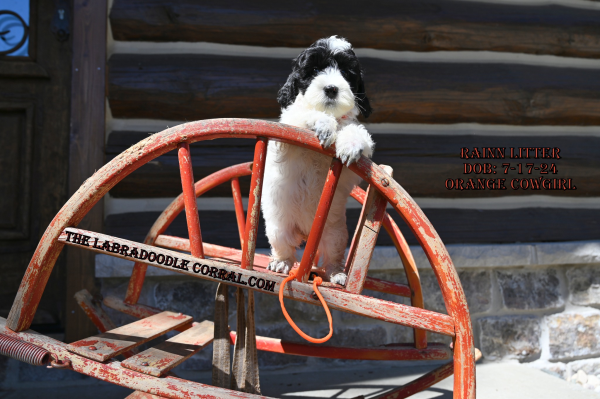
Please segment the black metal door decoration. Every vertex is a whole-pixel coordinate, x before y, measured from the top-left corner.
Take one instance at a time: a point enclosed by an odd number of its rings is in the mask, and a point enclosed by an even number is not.
[[[0,56],[13,54],[22,48],[27,42],[29,35],[29,27],[23,18],[15,12],[10,10],[0,10]]]

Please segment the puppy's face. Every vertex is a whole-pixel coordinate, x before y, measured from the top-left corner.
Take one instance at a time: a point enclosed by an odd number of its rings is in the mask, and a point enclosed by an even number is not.
[[[330,114],[335,117],[340,117],[347,113],[356,106],[365,117],[369,116],[372,110],[365,92],[362,69],[356,56],[350,44],[344,39],[333,36],[329,38],[320,39],[305,50],[293,61],[293,69],[286,83],[280,90],[278,94],[278,101],[282,108],[286,108],[294,102],[299,94],[303,95],[305,100],[311,108]]]

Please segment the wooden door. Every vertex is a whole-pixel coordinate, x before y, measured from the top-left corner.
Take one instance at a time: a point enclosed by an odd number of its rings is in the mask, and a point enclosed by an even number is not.
[[[17,51],[0,55],[0,289],[0,316],[7,316],[24,273],[41,235],[66,199],[69,155],[69,125],[71,85],[71,47],[68,34],[69,18],[69,8],[66,1],[49,1],[24,0],[17,2],[0,2],[0,11],[7,10],[12,3],[22,6],[20,17],[29,25],[29,40]],[[61,257],[49,281],[34,322],[36,330],[47,332],[61,329],[64,318],[65,265]],[[12,39],[24,29],[15,25],[18,18],[5,13],[0,15],[0,32],[3,36],[3,43]],[[52,29],[62,25],[64,31],[53,33]]]

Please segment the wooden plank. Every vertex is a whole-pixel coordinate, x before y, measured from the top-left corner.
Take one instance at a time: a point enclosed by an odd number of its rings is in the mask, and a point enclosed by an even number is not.
[[[75,193],[84,181],[104,165],[105,118],[106,33],[107,0],[90,2],[86,0],[75,0],[73,4],[72,50],[73,52],[71,102],[71,122],[69,156],[69,195]],[[80,251],[67,251],[66,282],[66,312],[65,341],[71,342],[95,333],[95,327],[73,299],[74,293],[86,287],[90,292],[95,292],[94,273],[94,256]],[[103,207],[101,201],[98,206],[91,210],[80,223],[81,227],[101,231],[103,227]]]
[[[189,255],[94,232],[72,228],[65,228],[57,239],[58,243],[77,246],[82,250],[88,250],[113,256],[124,259],[132,259],[130,251],[135,248],[138,254],[142,254],[142,250],[148,253],[145,258],[139,257],[138,262],[173,271],[185,275],[274,295],[278,294],[285,276],[278,273],[242,269],[237,265],[214,260],[195,258]],[[392,323],[414,327],[455,337],[455,326],[450,316],[422,309],[369,297],[350,294],[344,291],[338,286],[321,286],[320,292],[330,308]],[[312,285],[295,281],[287,282],[283,296],[314,305],[319,305],[312,297]],[[171,259],[171,265],[167,265],[165,260]],[[109,253],[101,248],[110,249]],[[177,264],[172,262],[177,257]],[[150,251],[154,256],[150,257]]]
[[[598,11],[553,5],[530,6],[442,0],[426,2],[373,0],[367,8],[363,3],[317,0],[308,3],[267,0],[248,2],[241,0],[211,0],[200,3],[193,0],[177,0],[166,3],[149,0],[116,0],[110,15],[113,34],[116,40],[165,42],[193,41],[263,46],[306,47],[317,38],[330,36],[333,32],[349,39],[354,46],[403,51],[482,50],[597,58],[600,54],[597,44],[600,39],[598,24]]]
[[[86,289],[83,289],[75,294],[75,299],[84,312],[96,327],[100,333],[104,333],[108,331],[116,328],[115,324],[101,306],[100,302],[96,301]],[[123,352],[123,356],[128,357],[132,356],[137,352],[137,348],[135,348],[130,351]]]
[[[91,359],[99,361],[105,361],[140,345],[183,325],[191,323],[192,317],[177,313],[166,311],[118,328],[81,340],[72,343],[67,346],[68,350]]]
[[[516,126],[514,136],[495,135],[489,136],[458,134],[426,135],[408,132],[404,134],[385,134],[377,133],[373,135],[377,147],[373,157],[374,163],[390,165],[396,172],[396,180],[414,197],[461,198],[538,195],[578,197],[585,196],[600,196],[600,137],[589,137],[569,135],[555,136],[528,135],[527,131],[520,132]],[[112,196],[129,198],[144,197],[174,197],[181,193],[176,154],[172,152],[159,157],[155,162],[145,165],[127,177],[110,192]],[[197,143],[191,146],[192,159],[195,166],[194,175],[200,178],[227,166],[252,160],[253,140],[219,139]],[[510,180],[516,178],[538,178],[542,176],[553,178],[571,178],[578,190],[512,190],[509,186]],[[507,190],[448,190],[445,186],[446,179],[469,178],[505,178]],[[510,159],[510,147],[560,147],[560,159]],[[146,133],[124,132],[112,132],[108,140],[107,157],[112,158],[145,137]],[[505,148],[506,159],[460,159],[460,151],[464,146],[471,151],[475,148],[494,147]],[[464,163],[491,163],[495,168],[496,174],[464,174]],[[526,164],[532,162],[538,166],[543,163],[556,165],[558,173],[544,175],[535,170],[530,176],[526,172]],[[222,185],[208,192],[205,196],[231,197],[230,185]],[[502,163],[522,164],[524,174],[519,175],[517,170],[505,172]],[[246,197],[249,189],[249,178],[240,178],[242,193]]]
[[[112,296],[104,297],[103,303],[108,307],[117,311],[127,314],[131,315],[139,319],[146,318],[156,314],[161,313],[161,310],[156,308],[141,304],[130,304],[124,303],[122,298],[117,298]],[[187,329],[187,326],[183,327]]]
[[[201,350],[213,341],[214,333],[214,323],[210,321],[204,321],[195,325],[184,332],[179,334],[160,344],[128,359],[121,363],[123,367],[150,375],[160,377],[164,375],[170,370]]]
[[[361,64],[366,71],[366,90],[375,111],[368,122],[425,123],[447,123],[474,122],[490,124],[535,125],[600,125],[600,82],[594,69],[548,67],[500,63],[496,64],[401,62],[362,57]],[[114,54],[109,61],[109,99],[113,116],[117,118],[142,118],[176,120],[193,120],[228,117],[243,118],[279,118],[280,108],[275,99],[278,91],[291,71],[289,59],[180,54],[158,55]]]
[[[346,266],[346,271],[348,278],[346,285],[346,290],[353,293],[360,294],[364,286],[368,270],[385,214],[387,202],[385,198],[374,188],[370,186],[367,190],[366,198],[350,249]],[[382,165],[382,168],[389,174],[391,179],[393,170],[388,166]]]
[[[67,350],[67,344],[30,330],[16,333],[7,326],[8,322],[0,316],[0,333],[43,348],[55,355],[60,361],[69,360],[71,370],[94,378],[134,390],[141,391],[162,397],[175,398],[210,398],[233,399],[269,399],[264,396],[260,396],[229,390],[178,378],[170,375],[159,378],[131,371],[121,367],[121,362],[115,361],[100,363],[72,353]],[[145,399],[149,399],[146,395]]]
[[[600,239],[600,209],[528,208],[497,210],[465,209],[433,209],[425,208],[424,212],[433,225],[445,244],[476,243],[497,243],[588,240]],[[203,234],[207,242],[233,248],[240,248],[234,210],[230,211],[199,211],[205,227]],[[141,242],[155,219],[159,216],[160,212],[141,212],[111,215],[106,219],[106,230],[109,234]],[[178,217],[165,234],[182,237],[186,237],[185,218]],[[410,245],[418,245],[417,241],[398,214],[390,213]],[[347,223],[349,231],[354,231],[360,215],[360,209],[347,209]],[[393,243],[387,234],[379,234],[377,245],[393,246]],[[268,241],[264,233],[257,236],[257,248],[269,248]]]

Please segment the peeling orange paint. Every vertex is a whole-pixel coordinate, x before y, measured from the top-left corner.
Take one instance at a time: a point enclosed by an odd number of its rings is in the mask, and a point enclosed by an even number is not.
[[[181,141],[192,142],[230,137],[255,138],[259,136],[300,146],[333,157],[335,149],[323,149],[312,132],[271,122],[236,119],[220,119],[192,122],[172,128],[151,136],[122,153],[89,178],[64,206],[47,228],[28,267],[7,320],[7,326],[14,331],[23,331],[29,327],[55,262],[64,244],[57,239],[66,227],[75,227],[100,198],[125,177],[144,164],[169,151],[174,150]],[[385,176],[382,169],[364,157],[349,168],[383,193],[389,202],[401,215],[418,239],[431,264],[441,289],[449,316],[445,319],[439,315],[430,315],[424,310],[421,316],[415,308],[407,307],[404,316],[401,309],[363,297],[358,301],[352,301],[341,292],[331,288],[323,288],[327,301],[332,302],[339,308],[355,313],[359,313],[389,321],[424,327],[423,318],[431,317],[429,328],[440,330],[443,323],[456,338],[454,366],[455,377],[455,398],[469,399],[474,397],[474,379],[473,338],[467,304],[456,271],[446,250],[433,227],[412,199],[397,182],[392,179],[387,187],[382,187],[381,178]],[[129,303],[136,303],[147,266],[135,266],[136,285],[128,293]],[[287,291],[296,299],[312,303],[302,287],[293,283]],[[247,232],[246,237],[256,237]],[[393,310],[394,317],[387,315]]]

